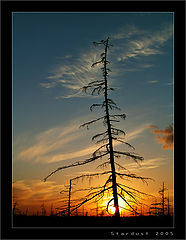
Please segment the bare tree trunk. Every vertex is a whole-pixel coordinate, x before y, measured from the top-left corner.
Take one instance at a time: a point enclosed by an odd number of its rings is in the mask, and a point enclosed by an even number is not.
[[[165,206],[164,201],[164,192],[165,190],[164,185],[164,181],[163,183],[162,196],[162,213],[164,216],[164,204]]]
[[[68,216],[70,216],[70,205],[71,191],[71,178],[70,180],[69,193],[68,207]]]
[[[169,197],[169,192],[168,194],[168,216],[170,216],[170,210]]]
[[[107,88],[108,90],[107,77],[107,66],[106,68],[107,60],[107,55],[108,43],[109,39],[108,37],[106,41],[105,52],[104,68],[104,72],[105,88],[105,96],[106,110],[105,108],[107,121],[108,130],[110,154],[110,160],[112,175],[112,182],[113,192],[114,202],[115,212],[115,216],[120,216],[119,212],[118,197],[117,193],[116,176],[115,169],[114,158],[113,147],[112,138],[111,127],[109,115],[108,102],[108,95]]]

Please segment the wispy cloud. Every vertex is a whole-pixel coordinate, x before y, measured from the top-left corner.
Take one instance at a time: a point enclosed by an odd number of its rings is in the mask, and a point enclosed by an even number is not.
[[[154,64],[146,64],[148,63],[144,64],[146,63],[142,64],[141,63],[140,67],[145,68],[145,69],[154,67]]]
[[[116,62],[120,61],[121,62],[128,60],[126,59],[134,58],[136,59],[140,57],[161,54],[163,53],[161,47],[171,38],[173,29],[172,25],[165,25],[155,32],[156,31],[150,31],[139,29],[133,25],[125,25],[125,27],[121,29],[110,37],[115,47],[110,49],[109,56],[112,62],[113,73],[111,73],[114,77],[124,71],[138,71],[149,68],[153,66],[153,64],[143,64],[137,67],[133,65],[134,67],[126,66],[124,70],[122,65],[122,70],[118,68]],[[92,47],[92,48],[84,50],[79,56],[80,57],[73,58],[73,56],[69,55],[61,57],[61,62],[50,74],[45,81],[43,81],[40,85],[45,88],[53,88],[58,86],[62,89],[68,92],[57,97],[57,99],[62,98],[83,97],[87,97],[87,95],[82,93],[81,88],[86,85],[90,82],[95,80],[100,79],[101,73],[98,69],[99,67],[92,68],[91,65],[98,60],[101,52],[99,50]]]
[[[145,31],[137,28],[137,27],[131,24],[126,24],[125,27],[121,28],[117,33],[112,36],[112,38],[118,40],[123,39],[127,39],[135,36],[140,35],[144,33],[145,33]]]
[[[142,133],[146,130],[146,127],[144,125],[140,125],[142,126],[139,126],[133,130],[127,133],[126,137],[126,141],[131,141],[140,137]]]
[[[86,85],[90,82],[95,80],[99,78],[100,76],[97,67],[91,68],[92,64],[98,60],[99,58],[100,53],[93,48],[88,51],[83,53],[78,57],[75,59],[71,58],[68,62],[68,58],[59,65],[52,71],[51,75],[47,77],[47,82],[44,82],[40,84],[43,87],[48,88],[52,88],[58,86],[68,90],[68,94],[59,96],[56,98],[62,98],[81,97],[85,97],[86,95],[82,93],[81,88]]]
[[[113,35],[113,38],[116,39],[123,40],[123,42],[119,48],[118,46],[118,50],[120,50],[119,56],[117,57],[118,61],[121,61],[126,60],[132,58],[136,58],[153,55],[161,54],[163,53],[161,49],[162,46],[172,37],[173,31],[173,27],[171,24],[167,24],[162,26],[159,30],[155,31],[151,31],[151,30],[147,31],[141,30],[134,27],[128,28],[128,33],[123,34],[123,30],[122,29],[120,33]]]
[[[138,165],[134,162],[126,164],[125,165],[125,166],[128,170],[138,172],[147,170],[151,169],[155,169],[160,167],[165,164],[166,164],[167,158],[163,157],[155,157],[157,158],[145,159],[140,163],[140,166]]]
[[[165,85],[170,86],[174,85],[174,82],[169,82]]]
[[[151,81],[147,81],[147,83],[152,84],[158,83],[160,81],[156,80],[149,80]]]
[[[40,162],[47,162],[57,154],[61,147],[63,149],[70,143],[71,143],[80,137],[81,133],[79,130],[79,124],[77,123],[71,123],[71,124],[65,127],[61,127],[61,126],[53,128],[50,129],[41,133],[34,137],[34,141],[33,141],[35,144],[22,150],[17,154],[16,159],[27,161]]]
[[[156,157],[158,158],[147,159],[143,161],[141,165],[142,165],[142,170],[153,169],[160,167],[165,164],[166,164],[166,161],[167,159],[163,157]]]
[[[13,183],[13,197],[15,200],[19,199],[19,201],[23,201],[26,199],[32,199],[32,197],[34,201],[41,200],[50,200],[54,199],[53,195],[60,192],[58,191],[63,188],[63,185],[56,185],[56,182],[52,181],[47,181],[46,183],[40,180],[18,180]],[[36,193],[38,195],[37,200],[35,197]]]
[[[151,128],[151,133],[155,134],[155,138],[158,143],[162,145],[162,149],[173,149],[174,145],[174,139],[173,126],[171,125],[170,124],[167,128],[163,129],[159,129],[157,126],[153,125],[148,126]]]
[[[81,145],[77,150],[77,143],[82,142],[84,138],[84,134],[82,132],[79,128],[79,123],[75,124],[71,124],[65,127],[56,127],[48,130],[34,137],[33,144],[27,148],[23,149],[17,154],[16,159],[24,161],[31,161],[37,163],[37,162],[44,163],[52,163],[76,159],[82,157],[90,157],[93,152],[100,146],[93,143],[91,144],[85,143],[83,148]],[[127,133],[126,137],[126,141],[132,141],[135,139],[139,138],[146,129],[143,125]],[[115,147],[121,144],[119,143],[115,143]]]

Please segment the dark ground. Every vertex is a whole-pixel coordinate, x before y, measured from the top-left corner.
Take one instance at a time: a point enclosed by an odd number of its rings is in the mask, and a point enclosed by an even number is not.
[[[27,216],[19,215],[13,217],[13,227],[110,227],[114,226],[119,227],[172,227],[173,225],[173,217],[169,216],[148,216],[128,217],[121,217],[119,222],[115,221],[114,217],[101,217],[79,216],[64,217],[48,216]]]

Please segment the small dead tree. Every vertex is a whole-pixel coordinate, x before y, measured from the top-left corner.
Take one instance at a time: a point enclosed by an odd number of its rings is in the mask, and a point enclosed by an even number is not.
[[[159,190],[159,194],[161,195],[161,204],[162,208],[161,213],[164,217],[165,213],[166,206],[165,199],[166,199],[165,195],[165,191],[168,190],[165,186],[164,181],[163,184],[162,189]]]
[[[158,206],[162,204],[158,202],[157,203],[157,198],[154,203],[152,203],[150,207],[150,211],[154,216],[158,216],[160,213],[161,209],[162,208]]]
[[[14,202],[13,205],[13,216],[16,215],[17,209],[17,202]]]
[[[46,209],[44,205],[44,201],[42,205],[41,206],[42,211],[41,209],[41,215],[44,216],[46,216]]]
[[[168,216],[170,216],[170,203],[169,194],[168,192],[167,205],[167,209],[168,207],[167,212]]]
[[[50,216],[54,216],[53,203],[51,205],[51,209]]]
[[[70,216],[70,208],[71,194],[71,184],[72,180],[70,179],[69,191],[69,195],[68,206],[68,216]]]
[[[168,203],[167,205],[165,201],[167,198],[165,196],[165,191],[168,190],[165,186],[164,181],[162,187],[158,192],[160,195],[160,202],[159,200],[158,203],[156,199],[155,203],[152,203],[150,209],[153,210],[154,210],[154,215],[157,215],[155,216],[159,215],[164,216],[165,214],[165,212],[168,206],[168,216],[169,214],[169,197],[168,199]]]
[[[91,112],[95,108],[101,108],[104,114],[98,118],[85,123],[80,126],[89,129],[90,125],[94,124],[100,121],[102,121],[105,128],[103,132],[97,134],[92,137],[93,142],[96,139],[96,143],[100,146],[92,153],[92,157],[82,161],[76,162],[70,165],[63,166],[58,168],[47,176],[44,181],[55,173],[61,170],[72,167],[79,166],[90,163],[102,158],[107,157],[107,161],[98,166],[101,167],[105,167],[110,166],[110,171],[100,172],[99,173],[82,175],[73,179],[77,180],[80,178],[88,178],[96,176],[105,175],[109,175],[108,179],[102,187],[97,187],[90,189],[94,191],[86,195],[85,199],[81,203],[77,204],[74,208],[71,208],[71,212],[76,210],[84,204],[94,199],[98,201],[104,196],[105,192],[112,190],[113,197],[108,201],[107,210],[109,206],[113,200],[115,211],[115,216],[118,217],[120,216],[118,198],[119,197],[130,207],[131,211],[134,211],[137,215],[136,211],[127,199],[126,196],[130,197],[137,205],[139,203],[138,200],[140,194],[148,195],[137,190],[121,184],[116,178],[124,179],[128,178],[135,179],[139,179],[144,182],[151,178],[142,177],[132,173],[127,169],[118,163],[116,160],[117,159],[122,156],[133,159],[137,164],[144,159],[136,153],[129,151],[119,151],[114,148],[114,142],[118,142],[125,145],[131,149],[136,150],[132,145],[125,141],[125,132],[114,125],[120,122],[120,119],[125,119],[127,115],[123,114],[114,114],[110,112],[113,110],[120,110],[114,101],[110,98],[109,93],[115,89],[109,86],[108,80],[109,72],[111,72],[110,68],[107,67],[110,63],[108,59],[108,49],[112,46],[109,42],[109,36],[106,40],[102,40],[99,42],[92,42],[96,46],[102,46],[103,50],[100,55],[100,58],[96,62],[92,64],[92,67],[101,66],[102,76],[101,80],[96,80],[91,82],[87,85],[82,88],[82,91],[86,93],[90,91],[91,95],[103,95],[103,102],[99,103],[93,103],[90,108]],[[116,168],[121,169],[126,173],[116,171]]]

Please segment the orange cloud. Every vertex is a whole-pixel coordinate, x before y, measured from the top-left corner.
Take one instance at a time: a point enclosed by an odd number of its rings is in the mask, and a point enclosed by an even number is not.
[[[42,204],[44,203],[48,215],[50,212],[51,204],[56,205],[57,201],[61,199],[60,191],[65,187],[62,185],[58,185],[53,181],[43,182],[40,180],[20,180],[13,183],[12,187],[13,203],[16,203],[18,208],[21,212],[23,212],[28,208],[30,214],[38,212],[40,213]]]
[[[173,149],[174,145],[174,141],[173,126],[171,125],[170,124],[167,128],[163,129],[157,129],[159,128],[155,125],[150,125],[149,128],[151,128],[151,133],[155,134],[155,137],[156,141],[160,144],[162,144],[162,149]]]

